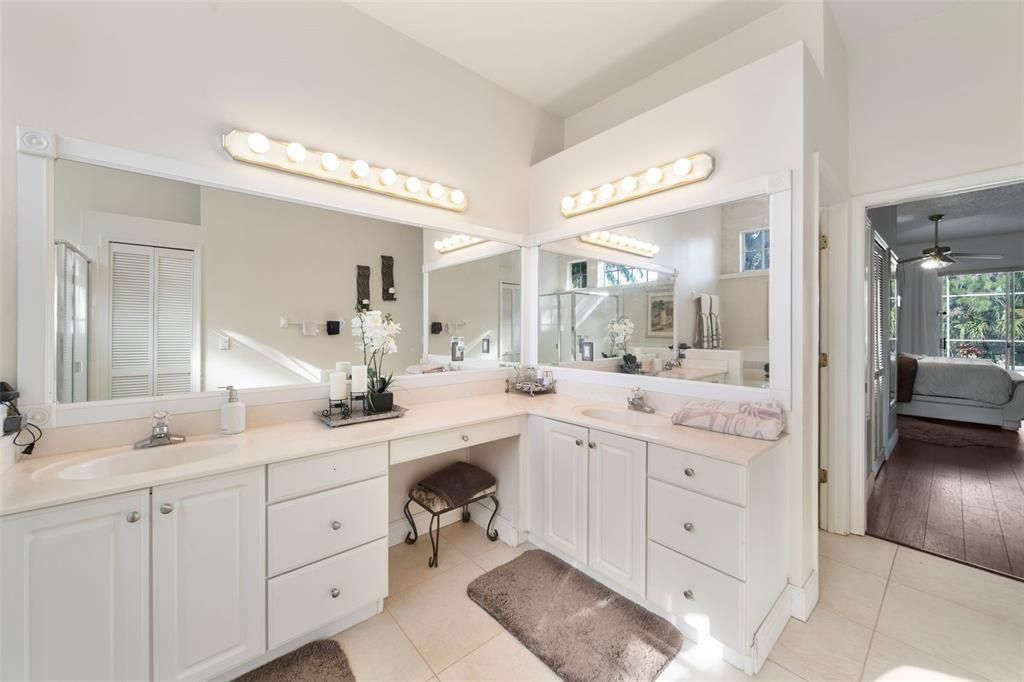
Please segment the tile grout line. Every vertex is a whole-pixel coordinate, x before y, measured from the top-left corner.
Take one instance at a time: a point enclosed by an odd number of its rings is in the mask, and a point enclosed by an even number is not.
[[[869,641],[861,667],[858,680],[863,680],[868,660],[870,656],[882,610],[884,608],[885,600],[892,577],[893,570],[895,565],[896,557],[899,551],[899,546],[893,554],[893,555],[886,578],[885,586],[883,590],[883,594],[879,604],[878,612],[876,614],[869,639]]]
[[[501,631],[485,641],[478,646],[463,655],[439,671],[434,672],[434,676],[437,677],[443,673],[451,668],[489,643],[503,634],[508,632],[502,627]]]

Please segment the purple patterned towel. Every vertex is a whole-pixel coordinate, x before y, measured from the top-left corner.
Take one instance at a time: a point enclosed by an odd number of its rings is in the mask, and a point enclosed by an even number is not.
[[[747,402],[712,400],[694,400],[689,402],[672,415],[672,424],[703,429],[738,436],[768,440],[778,440],[785,430],[785,413],[781,404],[775,401],[753,401]]]

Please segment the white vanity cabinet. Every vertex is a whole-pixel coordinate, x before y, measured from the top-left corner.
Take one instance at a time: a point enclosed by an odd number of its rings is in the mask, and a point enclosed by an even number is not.
[[[0,521],[2,591],[0,615],[0,680],[140,680],[150,678],[149,586],[150,556],[149,489],[4,517]]]
[[[226,475],[155,487],[152,493],[153,673],[156,680],[209,679],[265,652],[265,480],[263,467]]]
[[[543,522],[542,538],[545,543],[636,594],[643,594],[645,578],[645,514],[646,442],[551,420],[544,420],[541,458],[543,470],[542,516]]]

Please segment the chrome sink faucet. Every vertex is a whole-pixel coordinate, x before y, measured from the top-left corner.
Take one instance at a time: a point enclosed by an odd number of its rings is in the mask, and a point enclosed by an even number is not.
[[[158,411],[153,413],[153,417],[152,432],[150,436],[134,443],[134,449],[143,449],[180,443],[186,440],[185,436],[174,435],[170,433],[169,413],[165,411]]]
[[[639,387],[634,387],[630,392],[627,398],[627,403],[628,409],[648,413],[653,413],[656,411],[647,404],[643,390]]]

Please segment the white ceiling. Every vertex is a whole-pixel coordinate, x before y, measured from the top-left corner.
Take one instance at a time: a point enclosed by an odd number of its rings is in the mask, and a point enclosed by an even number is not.
[[[549,112],[564,118],[576,113],[648,75],[705,46],[784,4],[778,0],[684,0],[653,2],[623,0],[580,2],[493,1],[461,2],[428,0],[385,2],[370,0],[353,0],[349,3],[362,12]]]
[[[900,204],[897,208],[897,242],[901,244],[912,244],[932,241],[934,237],[934,226],[928,219],[929,215],[939,213],[946,214],[940,224],[940,244],[948,240],[1020,232],[1024,232],[1024,183]]]

